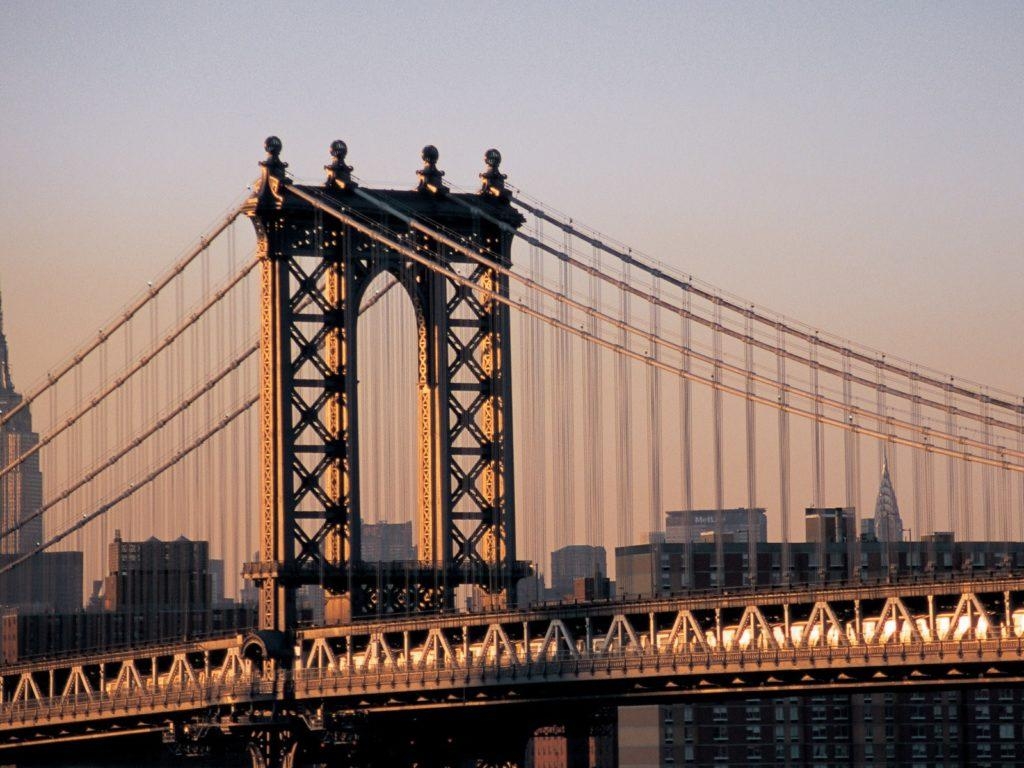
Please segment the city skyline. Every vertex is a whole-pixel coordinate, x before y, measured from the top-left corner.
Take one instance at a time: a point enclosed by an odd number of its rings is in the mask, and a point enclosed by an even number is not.
[[[724,762],[760,766],[1021,766],[1024,660],[1024,229],[1024,6],[1007,2],[918,6],[666,2],[416,6],[136,5],[102,0],[88,7],[12,1],[0,33],[0,133],[6,140],[0,194],[0,745],[12,759],[116,744],[141,763],[151,747],[190,757],[247,754],[253,768],[424,766],[431,768],[656,768]]]

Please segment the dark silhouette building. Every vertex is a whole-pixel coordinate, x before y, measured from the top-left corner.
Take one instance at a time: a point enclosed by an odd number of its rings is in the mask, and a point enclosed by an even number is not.
[[[874,540],[828,542],[758,543],[756,547],[756,584],[762,586],[785,584],[836,584],[854,578],[872,581],[957,572],[992,571],[1009,568],[1024,569],[1024,542],[956,541],[951,533],[938,533],[916,541],[889,542]],[[658,537],[652,543],[615,548],[617,594],[627,597],[681,595],[689,591],[750,586],[749,547],[747,543],[727,542],[723,544],[723,570],[719,574],[715,543],[678,544],[665,542]]]
[[[364,562],[404,562],[416,560],[416,549],[413,543],[413,527],[411,522],[399,523],[380,522],[373,524],[366,524],[361,527],[361,542],[362,558]]]
[[[189,635],[205,623],[205,617],[212,607],[212,579],[209,562],[209,544],[204,541],[191,541],[183,536],[169,543],[153,537],[143,542],[126,542],[121,539],[119,530],[108,550],[108,574],[104,581],[104,609],[124,616],[134,629],[131,634],[137,639],[160,639]]]
[[[1019,748],[1024,716],[1024,691],[1009,687],[949,690],[924,689],[866,693],[831,693],[785,697],[761,696],[618,708],[618,765],[622,768],[657,766],[727,766],[811,768],[835,768],[853,766],[953,768],[1010,768],[1024,766],[1024,755]]]

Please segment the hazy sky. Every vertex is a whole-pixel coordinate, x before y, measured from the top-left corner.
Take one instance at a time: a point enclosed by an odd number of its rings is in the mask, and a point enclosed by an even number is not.
[[[734,293],[819,327],[922,363],[1019,392],[1024,388],[1024,3],[446,3],[302,3],[300,11],[284,4],[5,2],[0,10],[0,276],[16,380],[25,389],[172,260],[236,198],[254,176],[266,134],[282,136],[285,158],[299,177],[320,178],[331,139],[345,138],[356,173],[369,182],[412,186],[422,144],[436,143],[450,180],[474,184],[487,146],[501,148],[510,182],[576,218]]]

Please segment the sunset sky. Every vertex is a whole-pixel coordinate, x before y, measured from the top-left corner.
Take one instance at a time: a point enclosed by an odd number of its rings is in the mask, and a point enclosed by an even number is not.
[[[4,159],[0,173],[0,283],[16,382],[25,389],[146,285],[243,192],[255,173],[266,134],[284,139],[284,157],[298,177],[320,179],[331,139],[344,138],[363,183],[411,187],[423,144],[437,144],[448,180],[474,185],[486,147],[500,147],[509,181],[573,217],[724,289],[821,328],[909,359],[1020,393],[1024,388],[1024,6],[1018,3],[516,3],[512,4],[304,3],[300,12],[278,4],[7,2],[0,22],[0,126]]]

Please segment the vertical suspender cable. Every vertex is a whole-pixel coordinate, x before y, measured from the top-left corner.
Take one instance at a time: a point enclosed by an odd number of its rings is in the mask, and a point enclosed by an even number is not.
[[[748,583],[756,586],[758,570],[757,566],[758,546],[760,539],[760,520],[757,513],[756,432],[756,406],[752,398],[748,398],[745,404],[746,408],[745,419],[747,487],[747,508],[748,530],[747,534],[748,554]],[[752,312],[748,312],[745,317],[745,329],[746,339],[745,346],[746,392],[751,396],[755,394],[754,370],[755,366],[753,340],[753,321]]]
[[[916,553],[918,562],[911,560],[910,567],[920,567],[921,548],[919,544],[923,533],[923,517],[927,512],[923,509],[924,477],[924,456],[922,451],[914,448],[911,453],[912,463],[912,481],[914,501],[913,508],[913,521],[910,532],[908,546],[912,558]],[[912,368],[909,380],[909,389],[911,396],[911,421],[915,428],[920,428],[922,421],[919,388],[919,378]],[[923,439],[927,442],[927,434]],[[917,536],[916,541],[913,534]]]
[[[1017,514],[1018,516],[1017,541],[1024,540],[1024,472],[1018,476],[1017,489]],[[1024,397],[1022,397],[1017,416],[1017,449],[1024,452]],[[1007,509],[1007,515],[1013,514],[1012,510]]]
[[[791,581],[789,516],[790,498],[790,454],[789,415],[785,408],[780,408],[778,412],[779,438],[779,469],[780,473],[779,492],[779,512],[781,519],[782,545],[780,582],[788,585]],[[777,381],[780,386],[778,396],[780,405],[785,406],[788,400],[785,386],[787,382],[786,373],[786,359],[784,354],[777,354]],[[777,327],[777,346],[780,351],[784,350],[786,341],[784,328],[780,323]]]
[[[984,540],[989,543],[995,539],[992,525],[993,485],[993,475],[991,467],[985,466],[981,468],[982,492],[982,504],[984,519]],[[992,445],[992,437],[990,421],[990,399],[987,392],[987,388],[982,388],[983,395],[980,407],[982,418],[982,441],[988,445]]]
[[[823,425],[818,419],[822,414],[820,398],[820,391],[817,334],[809,338],[808,351],[810,381],[814,400],[813,408],[816,419],[813,423],[812,439],[813,465],[813,486],[812,495],[814,507],[821,509],[824,505],[824,446]],[[821,561],[820,566],[825,568],[825,562]]]
[[[569,334],[559,329],[556,333],[556,355],[554,368],[559,388],[558,402],[556,407],[559,432],[558,448],[559,508],[556,517],[555,546],[559,548],[567,546],[574,541],[573,510],[574,505],[573,494],[572,407],[574,398],[571,378],[573,367],[570,357],[571,351]],[[558,282],[560,295],[569,296],[571,291],[571,280],[568,262],[563,259],[558,262],[559,275]],[[566,303],[558,303],[557,318],[564,324],[571,322]],[[565,234],[565,254],[570,252],[569,234]]]
[[[861,573],[860,564],[860,541],[859,537],[861,512],[859,502],[860,481],[859,474],[859,435],[851,430],[844,430],[844,456],[845,506],[852,511],[852,530],[847,531],[847,578],[853,581],[859,581]],[[851,425],[855,424],[855,418],[851,408],[853,402],[852,363],[849,350],[844,348],[841,359],[843,376],[842,388],[843,402],[846,409],[843,420]]]
[[[720,387],[715,387],[712,392],[714,484],[715,516],[715,563],[718,589],[724,589],[726,580],[724,549],[724,505],[723,428],[723,414],[722,393]],[[721,323],[722,319],[720,302],[716,300],[714,305],[713,342],[713,380],[718,384],[722,384],[722,344]]]
[[[530,336],[530,393],[534,404],[531,412],[531,432],[534,442],[530,447],[531,463],[533,474],[531,478],[532,502],[531,549],[543,569],[548,565],[547,521],[552,517],[547,507],[548,499],[547,487],[549,475],[548,468],[546,431],[547,415],[547,390],[544,373],[546,326],[532,319],[529,324]],[[531,244],[530,255],[530,266],[532,279],[543,284],[543,265],[540,248]],[[534,292],[533,299],[534,308],[542,311],[544,300],[541,294]],[[542,221],[538,218],[534,218],[536,240],[540,240],[542,236]]]
[[[619,471],[618,496],[618,524],[617,547],[632,544],[633,530],[632,446],[630,416],[630,407],[632,402],[630,381],[631,373],[627,359],[619,354],[616,361],[616,379],[618,428],[617,433],[617,440]],[[621,288],[619,292],[620,316],[624,324],[629,322],[629,293]],[[630,271],[628,262],[623,262],[622,273],[623,284],[630,284]],[[625,348],[629,340],[625,329],[621,329],[619,335],[619,344]]]
[[[649,531],[654,532],[663,530],[662,507],[661,436],[660,370],[648,365],[646,375],[647,383],[649,438],[649,452],[648,456],[650,490]],[[659,308],[656,301],[651,301],[650,306],[650,332],[655,336],[659,336]],[[652,295],[656,300],[659,295],[659,283],[655,278],[652,282]],[[650,353],[655,360],[659,359],[659,345],[653,343]]]
[[[815,335],[808,338],[808,370],[813,398],[813,410],[815,418],[812,424],[812,502],[820,517],[824,504],[824,465],[823,426],[819,419],[822,414],[820,398],[820,389],[817,336]],[[821,525],[817,545],[818,572],[817,579],[824,583],[829,577],[827,539],[824,521],[819,517]]]
[[[679,383],[680,438],[681,444],[681,476],[683,513],[683,527],[685,574],[685,586],[692,588],[694,584],[693,575],[691,513],[693,509],[692,424],[692,397],[691,382],[688,377],[682,377]],[[689,291],[684,291],[682,298],[682,306],[684,310],[681,316],[682,371],[689,373],[691,366],[691,358],[688,353],[691,343],[691,322],[690,318],[691,298]]]
[[[603,505],[600,501],[602,497],[599,486],[603,472],[601,425],[599,414],[601,409],[601,382],[598,370],[601,352],[596,344],[586,344],[584,350],[585,407],[584,440],[587,450],[584,469],[586,486],[585,531],[587,543],[592,546],[604,544]],[[600,307],[600,282],[597,274],[601,268],[600,251],[595,247],[593,251],[593,271],[589,278],[589,305],[595,309]],[[588,333],[597,336],[597,319],[591,314],[587,319]]]
[[[888,434],[888,423],[886,398],[884,362],[885,355],[881,355],[876,364],[876,409],[879,419],[880,430]],[[890,574],[893,544],[889,535],[890,526],[888,519],[880,521],[876,519],[876,537],[881,542],[882,564],[886,574]],[[896,481],[895,474],[895,445],[891,451],[887,440],[879,441],[878,450],[878,462],[876,466],[880,468],[888,462],[894,486]],[[883,528],[878,528],[880,522]]]
[[[960,516],[959,510],[958,461],[954,456],[950,455],[946,460],[948,529],[951,533],[957,530],[957,526]],[[957,428],[956,411],[956,403],[953,392],[954,381],[951,376],[945,390],[946,416],[946,433],[951,436],[947,441],[947,447],[951,450],[955,450],[957,445],[952,436],[956,435]]]

